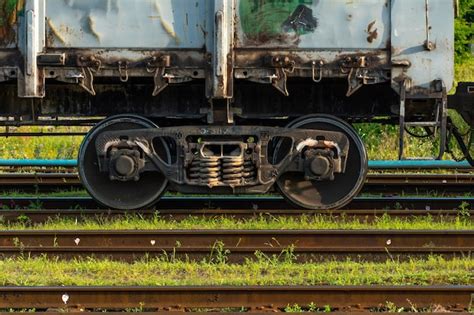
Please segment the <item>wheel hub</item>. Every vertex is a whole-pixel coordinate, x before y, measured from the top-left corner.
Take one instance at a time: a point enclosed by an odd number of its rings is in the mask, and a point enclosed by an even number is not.
[[[334,155],[331,151],[313,150],[308,150],[305,154],[305,180],[315,180],[319,181],[328,180],[334,180]]]
[[[123,149],[119,150],[113,150],[111,154],[110,165],[109,169],[110,171],[110,180],[129,181],[139,181],[140,177],[140,170],[144,168],[145,163],[144,159],[140,159],[140,152],[137,150],[132,150]]]

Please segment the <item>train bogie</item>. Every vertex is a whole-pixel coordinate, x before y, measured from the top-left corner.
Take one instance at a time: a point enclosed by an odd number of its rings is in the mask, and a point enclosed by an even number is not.
[[[448,124],[448,91],[453,87],[454,23],[454,0],[192,0],[14,0],[5,2],[0,13],[0,115],[8,118],[2,124],[74,123],[89,122],[91,117],[111,117],[96,126],[84,140],[79,159],[81,177],[87,189],[98,201],[115,208],[136,208],[152,205],[166,189],[194,193],[266,193],[275,188],[296,205],[316,209],[341,207],[359,192],[367,171],[367,158],[363,143],[347,121],[384,119],[400,124],[400,158],[404,158],[404,130],[411,125],[435,129],[441,134],[440,158],[445,150]],[[473,99],[469,96],[451,106],[461,110],[465,118],[472,110],[465,105]],[[61,121],[47,118],[67,117]]]

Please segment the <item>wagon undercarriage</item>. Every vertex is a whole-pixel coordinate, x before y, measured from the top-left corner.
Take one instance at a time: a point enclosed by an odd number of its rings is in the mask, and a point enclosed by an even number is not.
[[[300,0],[168,0],[104,1],[25,0],[15,2],[0,18],[0,116],[2,125],[49,124],[83,124],[109,117],[93,128],[84,141],[79,158],[80,174],[87,190],[100,202],[114,208],[137,208],[152,205],[167,190],[190,193],[266,193],[274,188],[298,206],[315,209],[337,208],[347,204],[359,191],[367,173],[367,155],[360,137],[347,122],[382,121],[400,125],[400,159],[406,158],[404,150],[405,130],[420,128],[440,137],[439,158],[443,156],[450,131],[456,131],[448,119],[448,107],[456,108],[472,126],[472,92],[469,87],[448,100],[447,92],[453,85],[453,2],[449,0],[364,0],[360,1]]]

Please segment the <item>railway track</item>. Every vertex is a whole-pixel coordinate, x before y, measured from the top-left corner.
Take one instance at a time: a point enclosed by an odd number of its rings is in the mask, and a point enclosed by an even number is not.
[[[468,310],[472,305],[474,286],[244,286],[240,287],[220,286],[191,286],[189,287],[0,287],[0,308],[11,310],[20,309],[34,309],[38,311],[52,309],[63,311],[94,310],[110,310],[136,309],[144,312],[165,311],[221,310],[248,311],[280,311],[291,305],[307,307],[312,303],[322,309],[328,306],[335,311],[353,312],[383,310],[389,303],[410,310],[427,309],[456,312],[468,314]]]
[[[474,174],[369,174],[366,183],[362,192],[369,193],[402,194],[405,193],[435,193],[439,194],[458,193],[474,193]],[[27,192],[51,192],[62,190],[82,189],[82,185],[77,174],[72,169],[67,171],[55,172],[23,173],[6,173],[0,174],[0,190],[6,191],[11,190],[15,190]]]
[[[441,231],[363,230],[127,230],[93,231],[59,230],[53,231],[24,230],[20,231],[0,231],[0,254],[4,257],[23,255],[34,256],[45,255],[67,259],[86,256],[102,257],[130,261],[146,255],[148,257],[168,255],[179,258],[184,257],[200,260],[204,258],[210,259],[223,255],[232,262],[239,262],[254,257],[257,251],[267,255],[279,255],[288,251],[301,261],[322,260],[332,257],[345,259],[349,257],[366,257],[372,259],[386,259],[396,256],[404,257],[427,256],[433,254],[448,256],[462,255],[469,256],[474,250],[474,231]]]
[[[207,209],[212,210],[226,210],[227,212],[237,210],[255,212],[261,212],[278,210],[293,211],[299,214],[312,214],[321,212],[293,207],[281,197],[277,196],[260,197],[256,196],[188,196],[184,197],[176,196],[165,196],[153,207],[158,211],[191,211]],[[357,197],[341,210],[360,210],[364,211],[375,210],[405,210],[413,211],[418,210],[427,211],[450,210],[471,209],[474,204],[474,197],[409,197],[385,196],[383,197]],[[96,209],[109,210],[97,203],[91,197],[0,197],[0,211],[27,209],[68,210]]]
[[[214,218],[223,217],[232,218],[238,220],[265,217],[271,218],[276,217],[286,217],[315,216],[322,215],[337,218],[344,217],[345,219],[371,222],[387,215],[392,218],[407,219],[417,217],[421,217],[430,216],[434,219],[447,220],[459,218],[461,214],[459,210],[400,210],[396,209],[388,210],[345,210],[323,211],[308,211],[291,209],[287,210],[267,210],[261,211],[245,210],[213,209],[191,210],[168,209],[152,210],[147,210],[133,211],[134,214],[145,219],[155,218],[157,214],[161,218],[167,220],[173,220],[177,221],[189,218],[190,216],[210,219]],[[0,210],[0,216],[4,222],[14,223],[17,222],[25,222],[37,224],[46,222],[52,218],[74,219],[79,222],[84,220],[101,219],[116,220],[126,218],[130,216],[130,212],[121,210],[83,209],[21,209],[17,210]],[[474,220],[474,213],[468,212],[469,216],[465,215],[465,220]]]

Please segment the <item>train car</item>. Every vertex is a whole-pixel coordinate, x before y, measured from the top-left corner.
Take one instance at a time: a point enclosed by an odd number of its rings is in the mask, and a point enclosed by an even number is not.
[[[410,127],[424,127],[440,135],[439,159],[444,154],[449,127],[447,93],[453,86],[455,0],[0,0],[0,112],[2,125],[54,124],[59,125],[97,123],[85,138],[78,157],[80,177],[86,189],[97,201],[111,208],[136,209],[153,205],[165,191],[205,194],[263,194],[276,190],[296,206],[312,209],[335,209],[346,205],[361,189],[367,173],[367,154],[363,142],[350,123],[356,121],[382,121],[400,124],[400,158],[404,159],[405,130]],[[472,116],[472,85],[466,85],[464,92],[453,99],[453,106],[467,119]]]

